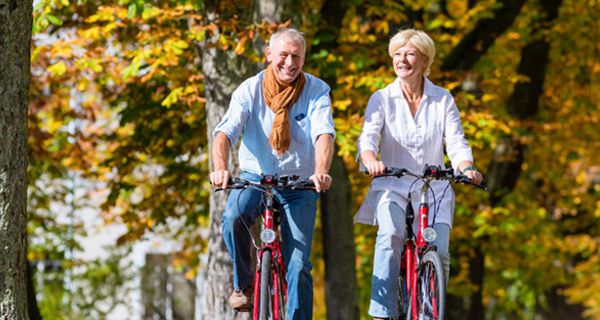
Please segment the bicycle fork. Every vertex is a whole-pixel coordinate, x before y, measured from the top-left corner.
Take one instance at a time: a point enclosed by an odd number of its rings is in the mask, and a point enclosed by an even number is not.
[[[253,319],[259,319],[259,313],[261,284],[262,262],[262,256],[266,250],[271,257],[271,267],[269,271],[272,280],[271,287],[273,291],[268,293],[272,298],[273,320],[282,320],[278,311],[282,309],[282,304],[286,301],[280,301],[279,297],[282,296],[280,291],[283,290],[283,294],[285,295],[286,286],[285,281],[285,275],[283,267],[283,262],[281,254],[281,245],[277,239],[275,228],[273,201],[273,197],[272,193],[267,193],[265,197],[266,206],[263,217],[263,226],[260,235],[262,246],[258,253],[254,284],[254,298]],[[278,285],[283,282],[282,286]]]

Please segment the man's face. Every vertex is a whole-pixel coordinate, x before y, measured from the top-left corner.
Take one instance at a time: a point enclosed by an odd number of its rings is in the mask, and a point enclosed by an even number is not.
[[[301,42],[295,42],[286,35],[281,35],[271,46],[266,48],[265,52],[267,59],[267,61],[271,63],[275,76],[279,82],[289,83],[295,80],[302,70],[305,57],[305,48]]]

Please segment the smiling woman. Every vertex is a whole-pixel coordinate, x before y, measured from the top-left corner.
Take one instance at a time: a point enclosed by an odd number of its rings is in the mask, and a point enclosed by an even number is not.
[[[374,93],[368,103],[363,127],[358,142],[358,150],[362,164],[371,175],[381,175],[387,167],[405,168],[412,172],[422,172],[427,165],[444,166],[444,146],[455,171],[461,172],[476,183],[481,183],[482,175],[473,168],[468,170],[473,164],[472,152],[464,136],[459,112],[450,93],[432,83],[427,77],[435,52],[434,43],[428,35],[421,31],[409,29],[401,31],[392,38],[389,45],[389,53],[393,60],[393,68],[398,78],[386,87]],[[381,179],[373,180],[370,190],[356,216],[355,222],[379,225],[375,247],[370,309],[369,314],[377,319],[398,317],[398,298],[399,286],[396,278],[399,273],[404,240],[406,236],[405,209],[412,205],[410,195],[412,180],[403,178],[396,181]],[[436,246],[442,262],[446,280],[449,274],[450,260],[448,248],[453,215],[454,201],[453,191],[450,196],[444,197],[436,203],[439,209],[432,225],[438,236],[431,244]],[[429,184],[434,194],[442,195],[449,186],[446,182],[433,181]]]

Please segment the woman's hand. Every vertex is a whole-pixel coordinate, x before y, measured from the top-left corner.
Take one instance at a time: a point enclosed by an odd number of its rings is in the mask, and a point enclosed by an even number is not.
[[[370,175],[375,176],[383,174],[385,171],[385,164],[381,161],[375,160],[371,160],[373,161],[363,162],[363,163]]]
[[[481,173],[479,171],[475,170],[468,170],[462,173],[467,177],[473,182],[477,184],[481,184],[483,177]]]
[[[360,158],[363,165],[367,170],[370,175],[374,176],[383,174],[385,171],[385,165],[382,161],[378,161],[375,152],[370,150],[366,150],[360,153]]]
[[[459,171],[464,175],[469,178],[472,182],[477,184],[481,184],[483,178],[482,174],[478,171],[471,161],[462,161],[458,166]]]

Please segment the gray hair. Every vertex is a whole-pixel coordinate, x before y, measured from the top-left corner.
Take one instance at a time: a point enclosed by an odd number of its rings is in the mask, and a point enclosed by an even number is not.
[[[280,36],[285,36],[289,38],[291,40],[297,43],[301,43],[303,46],[305,52],[306,50],[306,41],[304,37],[304,33],[292,28],[282,28],[273,33],[270,38],[269,43],[269,47],[270,47],[282,37]]]

